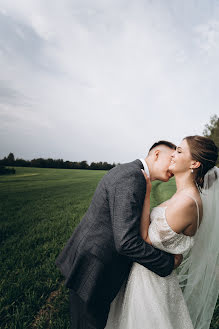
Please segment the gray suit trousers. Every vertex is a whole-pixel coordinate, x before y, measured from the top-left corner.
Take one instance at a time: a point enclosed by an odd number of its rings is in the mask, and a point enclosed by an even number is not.
[[[92,317],[92,315],[87,312],[87,310],[86,305],[78,295],[71,289],[70,288],[70,293],[69,297],[70,301],[70,313],[71,329],[104,329],[104,327],[96,322],[96,319]]]

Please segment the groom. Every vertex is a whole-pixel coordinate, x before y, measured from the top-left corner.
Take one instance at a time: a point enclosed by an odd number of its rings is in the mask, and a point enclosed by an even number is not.
[[[159,250],[148,244],[141,237],[139,231],[141,214],[146,191],[146,181],[140,169],[145,170],[152,180],[168,181],[172,176],[168,169],[171,159],[171,155],[177,146],[167,141],[160,141],[151,147],[146,158],[117,166],[109,171],[100,181],[95,192],[91,203],[85,215],[55,262],[66,279],[65,284],[70,290],[71,329],[101,329],[105,328],[111,302],[115,297],[124,281],[128,276],[132,262],[137,262],[163,277],[169,275],[175,266],[179,266],[180,260],[172,255]]]

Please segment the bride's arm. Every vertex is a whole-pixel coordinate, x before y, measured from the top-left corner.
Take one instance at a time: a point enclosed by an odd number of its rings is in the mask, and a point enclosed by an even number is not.
[[[140,224],[140,233],[143,240],[149,244],[152,244],[149,238],[148,234],[148,230],[150,223],[150,200],[151,186],[151,182],[149,178],[146,174],[145,171],[142,170],[143,173],[145,177],[147,185],[146,189],[146,193],[142,211],[141,219]]]

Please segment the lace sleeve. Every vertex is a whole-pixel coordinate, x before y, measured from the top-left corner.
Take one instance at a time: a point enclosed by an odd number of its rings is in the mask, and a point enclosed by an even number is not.
[[[148,234],[153,246],[161,250],[174,254],[182,254],[188,252],[194,244],[194,240],[193,237],[187,236],[181,233],[179,234],[172,230],[172,229],[167,222],[165,216],[165,207],[156,207],[153,211],[151,218],[151,223],[149,227]]]

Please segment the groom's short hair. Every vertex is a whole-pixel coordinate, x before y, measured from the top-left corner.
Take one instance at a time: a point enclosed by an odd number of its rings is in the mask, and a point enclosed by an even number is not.
[[[164,145],[174,150],[176,149],[176,145],[168,141],[162,140],[160,141],[159,141],[153,144],[149,150],[148,154],[152,149],[153,149],[158,146],[160,145]]]

